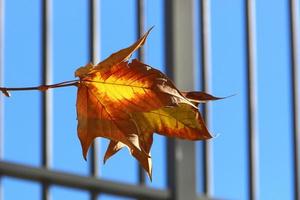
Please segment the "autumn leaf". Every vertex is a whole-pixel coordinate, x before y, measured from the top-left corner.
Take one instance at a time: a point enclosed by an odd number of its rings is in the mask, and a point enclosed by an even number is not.
[[[150,29],[144,36],[131,46],[115,53],[97,65],[89,64],[76,70],[75,75],[80,79],[78,84],[77,103],[78,136],[82,145],[83,155],[85,159],[89,148],[93,140],[97,137],[103,137],[111,140],[104,158],[104,162],[123,147],[127,147],[132,155],[136,158],[147,172],[151,179],[152,174],[151,147],[153,141],[153,133],[156,133],[171,137],[192,140],[204,140],[212,137],[208,131],[202,119],[197,107],[199,103],[209,100],[216,100],[217,98],[202,92],[180,92],[174,85],[170,79],[161,72],[135,59],[130,62],[128,60],[134,51],[144,44],[150,31]]]

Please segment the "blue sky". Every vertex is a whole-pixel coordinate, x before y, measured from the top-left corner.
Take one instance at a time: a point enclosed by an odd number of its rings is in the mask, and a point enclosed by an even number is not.
[[[239,0],[218,1],[211,0],[211,44],[212,70],[210,82],[212,95],[221,96],[236,95],[228,99],[211,103],[212,116],[210,130],[220,136],[213,140],[213,158],[214,196],[230,199],[247,199],[247,127],[245,71],[246,67],[245,46],[245,1]],[[259,199],[293,199],[292,146],[290,103],[290,57],[288,0],[266,0],[257,2],[256,6],[257,22],[257,86],[259,150]],[[37,85],[41,82],[40,69],[41,62],[40,33],[40,0],[25,1],[10,0],[5,2],[5,52],[4,56],[5,72],[5,86],[24,86]],[[52,6],[53,14],[52,44],[53,83],[72,79],[76,68],[88,62],[87,4],[85,0],[53,0]],[[5,100],[5,117],[4,160],[37,166],[40,166],[40,93],[35,92],[13,92],[11,98]],[[75,108],[76,88],[63,88],[53,91],[53,156],[52,165],[54,169],[87,175],[89,164],[82,157],[80,144],[76,132],[76,113]],[[100,58],[102,59],[119,49],[127,46],[136,40],[136,9],[134,0],[102,0],[100,4],[100,25],[101,51]],[[164,47],[163,0],[151,0],[146,2],[146,29],[155,25],[146,45],[146,63],[164,71]],[[100,164],[100,176],[107,179],[137,184],[137,163],[125,149],[109,160],[105,166]],[[40,187],[38,183],[23,181],[6,177],[3,182],[5,200],[20,199],[40,199]],[[155,135],[152,155],[154,164],[153,181],[149,186],[157,188],[166,188],[165,176],[166,172],[165,138]],[[88,192],[53,186],[51,190],[53,199],[88,199]],[[101,148],[99,161],[101,161],[107,142],[103,140],[98,140]],[[199,42],[195,46],[198,71],[200,57]],[[195,3],[195,25],[197,26],[199,10]],[[100,199],[120,199],[103,194]],[[200,81],[198,77],[195,87],[200,89]],[[197,191],[201,192],[202,187],[199,183]],[[196,32],[195,40],[200,41]],[[197,180],[201,178],[199,173]]]

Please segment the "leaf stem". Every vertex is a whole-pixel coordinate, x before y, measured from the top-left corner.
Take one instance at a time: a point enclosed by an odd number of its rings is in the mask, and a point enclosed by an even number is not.
[[[23,91],[34,90],[45,91],[49,89],[62,87],[77,86],[79,82],[79,80],[69,80],[71,81],[66,81],[58,83],[47,85],[43,85],[32,87],[0,87],[0,90],[4,95],[9,97],[11,95],[7,92],[10,91]]]

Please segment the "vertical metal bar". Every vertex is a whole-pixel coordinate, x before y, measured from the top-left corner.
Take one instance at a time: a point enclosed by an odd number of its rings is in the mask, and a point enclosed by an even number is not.
[[[137,38],[139,38],[143,35],[145,26],[145,4],[144,0],[136,0],[137,10]],[[138,56],[139,60],[144,61],[145,58],[144,47],[142,47],[138,49]]]
[[[202,71],[201,76],[202,74],[202,90],[209,93],[210,87],[210,83],[209,85],[211,67],[210,42],[210,0],[201,0],[200,7],[201,5],[201,38],[202,68],[201,66]],[[207,197],[212,195],[213,178],[212,177],[212,157],[211,159],[212,153],[212,145],[210,141],[203,141],[203,161],[204,165],[203,170],[203,177],[204,193]],[[209,126],[210,121],[209,104],[203,104],[202,106],[203,116],[207,126]]]
[[[144,32],[145,22],[144,4],[145,4],[144,0],[136,0],[137,20],[137,38],[140,38]],[[144,183],[145,185],[145,173],[143,169],[139,164],[138,167],[138,171],[139,183],[143,185]],[[144,52],[144,47],[142,47],[138,49],[138,59],[142,62],[144,62],[145,57]]]
[[[0,86],[3,86],[3,80],[4,74],[3,76],[4,70],[4,57],[3,53],[4,49],[4,1],[2,0],[0,0]],[[4,105],[3,96],[4,95],[0,94],[0,159],[2,159],[3,155],[3,149],[4,127]],[[0,200],[3,199],[2,184],[2,180],[0,176]]]
[[[51,84],[51,71],[52,66],[51,61],[51,0],[43,0],[41,4],[42,4],[42,59],[42,71],[41,69],[42,84]],[[52,95],[51,91],[47,91],[42,93],[42,100],[41,104],[42,108],[41,110],[42,114],[42,127],[41,125],[42,131],[42,167],[49,168],[51,164],[51,151],[52,117]],[[42,185],[42,200],[50,200],[49,185],[45,181]]]
[[[88,4],[89,24],[89,59],[92,63],[96,64],[99,60],[100,51],[99,50],[99,38],[100,34],[99,33],[99,7],[98,0],[89,0]],[[91,149],[90,150],[90,160],[91,158],[90,167],[90,172],[91,176],[96,177],[99,175],[98,157],[99,145],[97,141],[95,140],[92,145]],[[90,197],[91,200],[96,200],[99,194],[95,192],[91,192]]]
[[[165,50],[164,55],[165,53],[165,59],[166,73],[173,81],[174,79],[174,68],[173,70],[174,62],[174,46],[173,42],[174,38],[173,33],[173,27],[174,21],[172,15],[173,17],[173,5],[171,0],[164,0],[164,20],[165,28],[164,32]],[[171,141],[170,139],[169,142]]]
[[[291,75],[292,99],[291,97],[292,103],[292,107],[291,111],[292,115],[293,140],[293,145],[294,167],[294,199],[296,200],[300,199],[300,174],[299,170],[300,164],[300,142],[299,129],[300,131],[299,122],[299,92],[298,83],[299,63],[299,54],[298,50],[299,46],[298,40],[299,28],[299,5],[297,0],[290,0],[290,27],[291,37],[290,35],[291,41],[291,60],[292,66]]]
[[[4,49],[4,1],[2,0],[0,0],[0,86],[3,86],[4,68],[4,57],[3,53]],[[3,125],[4,125],[3,121],[4,113],[4,109],[3,94],[1,94],[0,97],[0,159],[2,159],[3,149],[3,130],[4,132]]]
[[[171,0],[165,0],[165,6],[164,4],[165,12],[165,50],[167,73],[175,81],[179,88],[186,90],[191,90],[194,86],[194,69],[195,65],[194,60],[194,35],[193,10],[194,6],[193,1]],[[167,171],[168,175],[168,186],[171,191],[171,199],[176,200],[187,199],[192,200],[196,200],[196,183],[195,160],[195,144],[189,141],[169,139],[167,142],[167,157],[168,161],[167,165],[168,169]]]
[[[258,198],[258,186],[257,188],[258,180],[258,158],[257,147],[258,143],[256,115],[257,111],[256,110],[256,79],[255,75],[256,75],[255,71],[256,67],[256,54],[255,21],[255,0],[247,0],[245,8],[246,8],[246,15],[247,53],[247,95],[248,117],[248,138],[249,168],[248,166],[249,174],[248,172],[249,180],[249,199],[254,200]]]
[[[173,31],[174,22],[173,17],[173,7],[172,0],[164,0],[164,20],[165,28],[164,32],[165,50],[164,55],[165,53],[165,60],[166,72],[167,76],[173,80],[174,80],[174,46],[173,42],[174,38]],[[176,165],[175,146],[175,140],[171,138],[168,138],[167,141],[166,146],[167,164],[166,168],[167,174],[167,184],[168,188],[171,192],[171,196],[170,200],[172,200],[179,199],[175,197],[176,195],[177,187],[178,187],[175,181],[177,179],[175,175],[176,173],[176,168],[175,163]]]

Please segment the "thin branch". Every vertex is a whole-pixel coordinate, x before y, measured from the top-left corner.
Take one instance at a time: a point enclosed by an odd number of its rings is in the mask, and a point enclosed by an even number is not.
[[[9,97],[10,95],[8,91],[21,91],[36,90],[43,91],[43,92],[48,90],[49,89],[62,87],[77,86],[79,82],[79,80],[69,80],[71,81],[66,81],[54,84],[48,85],[43,85],[32,87],[0,87],[0,91],[6,96]]]

